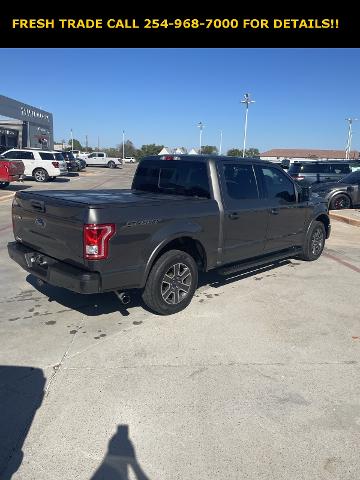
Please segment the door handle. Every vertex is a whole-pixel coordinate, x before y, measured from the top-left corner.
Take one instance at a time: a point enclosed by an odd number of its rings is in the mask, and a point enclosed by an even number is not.
[[[278,215],[280,212],[281,211],[277,208],[271,208],[270,211],[270,213],[274,215]]]
[[[236,212],[232,212],[234,213],[230,213],[229,216],[230,219],[235,220],[239,218],[239,214]]]

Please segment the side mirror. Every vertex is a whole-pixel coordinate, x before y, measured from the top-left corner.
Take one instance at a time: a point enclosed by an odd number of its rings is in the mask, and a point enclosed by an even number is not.
[[[310,200],[311,192],[311,186],[306,185],[301,185],[300,187],[301,189],[299,193],[299,198],[300,202],[305,202]]]

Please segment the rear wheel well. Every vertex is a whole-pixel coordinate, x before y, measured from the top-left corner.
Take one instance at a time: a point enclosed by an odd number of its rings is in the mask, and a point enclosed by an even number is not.
[[[198,241],[190,237],[181,237],[176,239],[175,239],[164,246],[157,254],[152,263],[152,266],[156,262],[158,258],[168,251],[171,250],[180,250],[185,252],[192,256],[196,262],[197,266],[200,271],[205,271],[207,263],[206,257],[206,253],[202,244]]]
[[[326,231],[326,235],[328,235],[329,231],[330,220],[329,220],[328,216],[324,215],[319,215],[316,219],[316,221],[319,221],[323,223]]]

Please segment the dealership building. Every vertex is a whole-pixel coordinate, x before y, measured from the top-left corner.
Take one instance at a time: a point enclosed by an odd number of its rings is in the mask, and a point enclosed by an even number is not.
[[[6,148],[30,148],[53,149],[53,117],[51,113],[16,100],[0,95],[0,146],[3,151]]]

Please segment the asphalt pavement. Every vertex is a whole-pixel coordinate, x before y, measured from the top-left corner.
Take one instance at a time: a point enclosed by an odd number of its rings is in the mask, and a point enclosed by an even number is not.
[[[210,480],[260,480],[358,480],[360,476],[358,453],[360,433],[360,328],[358,312],[358,299],[360,272],[360,228],[333,220],[332,235],[321,258],[317,262],[287,261],[274,268],[269,267],[225,277],[212,273],[202,276],[196,296],[186,310],[170,317],[160,317],[147,312],[138,294],[126,309],[113,294],[83,296],[49,286],[40,286],[7,257],[6,244],[13,239],[10,219],[11,197],[0,202],[0,272],[2,283],[0,302],[0,480],[101,480]],[[25,182],[31,188],[129,188],[134,170],[134,165],[125,165],[122,170],[88,169],[87,173],[48,185]]]

